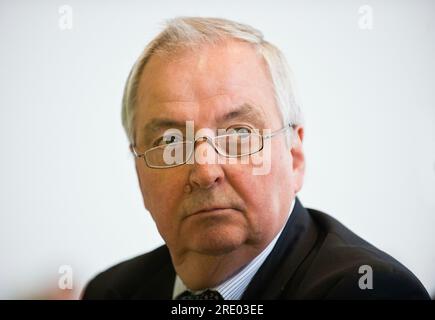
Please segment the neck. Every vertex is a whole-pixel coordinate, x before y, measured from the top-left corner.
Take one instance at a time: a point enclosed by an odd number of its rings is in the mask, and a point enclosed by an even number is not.
[[[176,272],[186,286],[191,290],[195,291],[218,286],[220,284],[235,274],[257,256],[267,246],[265,245],[260,247],[245,245],[241,246],[241,247],[226,254],[218,255],[208,255],[195,252],[189,252],[179,259],[173,259]]]

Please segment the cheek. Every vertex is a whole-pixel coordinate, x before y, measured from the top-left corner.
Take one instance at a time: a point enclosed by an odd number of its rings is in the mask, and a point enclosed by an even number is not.
[[[289,149],[288,151],[284,141],[279,141],[272,151],[271,160],[271,170],[268,178],[268,182],[270,186],[271,194],[280,199],[281,203],[286,203],[286,199],[292,199],[294,192],[293,169],[293,164],[291,154]]]
[[[292,162],[290,153],[286,153],[285,146],[277,144],[272,146],[273,150],[283,150],[280,153],[272,152],[269,157],[262,154],[254,155],[259,158],[263,157],[263,162],[270,162],[259,166],[269,167],[265,174],[253,175],[253,165],[228,166],[227,171],[227,178],[234,189],[243,200],[248,210],[250,223],[258,228],[269,225],[274,221],[280,221],[276,218],[286,213],[285,211],[292,197]],[[256,159],[257,164],[262,162]]]
[[[179,205],[183,196],[183,189],[184,185],[183,180],[179,175],[175,174],[170,175],[165,172],[160,172],[157,175],[154,171],[150,173],[142,173],[140,181],[141,185],[141,189],[146,209],[150,212],[162,236],[164,239],[173,227],[172,225],[175,220],[174,216],[179,210]]]

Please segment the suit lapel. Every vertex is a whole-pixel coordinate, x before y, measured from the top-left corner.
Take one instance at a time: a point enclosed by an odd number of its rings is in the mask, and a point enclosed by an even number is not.
[[[158,265],[162,265],[153,274],[147,275],[146,285],[141,287],[132,297],[133,300],[145,300],[168,300],[172,299],[173,290],[175,281],[175,271],[173,267],[169,252],[166,246],[165,249],[165,253],[161,259],[161,261],[154,262]]]
[[[277,299],[288,283],[291,279],[297,269],[314,246],[317,238],[317,230],[307,210],[303,207],[298,198],[296,198],[295,206],[273,250],[258,271],[249,285],[242,298],[243,299]]]

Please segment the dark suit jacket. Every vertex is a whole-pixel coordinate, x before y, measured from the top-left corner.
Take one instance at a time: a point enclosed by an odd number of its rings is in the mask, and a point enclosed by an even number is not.
[[[336,220],[324,213],[311,209],[305,209],[296,198],[295,206],[284,229],[271,253],[260,268],[245,291],[242,299],[430,299],[428,293],[416,277],[405,267],[390,256],[376,248],[353,233]],[[151,252],[121,263],[96,276],[88,285],[84,292],[83,299],[171,299],[175,280],[175,273],[167,247],[163,246]],[[359,280],[366,272],[359,274],[359,268],[363,265],[371,266],[373,273],[373,289],[360,289]]]

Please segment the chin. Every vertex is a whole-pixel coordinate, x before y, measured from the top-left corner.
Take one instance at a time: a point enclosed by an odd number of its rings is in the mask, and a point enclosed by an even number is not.
[[[208,230],[205,232],[200,232],[192,239],[191,246],[192,250],[202,254],[217,256],[220,255],[227,254],[237,249],[241,246],[246,242],[246,237],[245,232],[241,232],[240,230],[228,230],[232,228],[230,228],[225,230]]]

